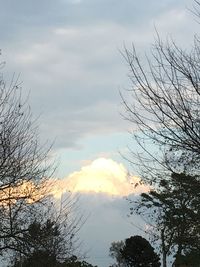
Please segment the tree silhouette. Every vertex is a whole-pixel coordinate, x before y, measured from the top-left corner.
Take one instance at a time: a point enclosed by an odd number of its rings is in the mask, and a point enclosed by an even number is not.
[[[165,180],[159,183],[159,188],[152,190],[147,193],[142,193],[139,202],[136,207],[135,212],[145,217],[146,221],[154,225],[153,229],[154,235],[157,230],[157,236],[155,235],[155,240],[159,238],[159,231],[161,235],[161,247],[163,262],[163,266],[166,266],[166,260],[167,256],[172,250],[176,251],[176,258],[180,258],[181,256],[189,251],[200,251],[199,241],[200,235],[199,223],[200,217],[200,184],[199,177],[191,176],[184,174],[173,173],[170,180],[166,184]],[[190,256],[190,263],[192,263]]]
[[[73,255],[73,256],[66,260],[65,261],[65,262],[60,264],[59,267],[96,267],[98,266],[93,266],[93,265],[89,263],[84,260],[81,261],[80,259],[79,261],[77,257]]]
[[[48,219],[43,225],[36,221],[29,226],[28,231],[24,233],[22,239],[23,239],[24,255],[19,254],[15,255],[14,266],[15,267],[19,266],[28,267],[28,266],[32,267],[36,266],[53,267],[57,264],[60,252],[59,250],[63,244],[63,249],[66,249],[63,243],[64,237],[60,236],[59,228],[56,222],[52,221]]]
[[[157,37],[153,45],[149,56],[145,56],[146,62],[141,59],[134,46],[130,49],[125,48],[124,53],[124,57],[129,67],[129,75],[132,85],[130,89],[122,95],[125,110],[124,114],[125,118],[131,122],[133,126],[132,134],[134,139],[138,145],[138,151],[135,146],[130,151],[128,158],[141,180],[151,186],[153,192],[145,195],[152,200],[151,204],[146,202],[139,203],[141,210],[150,207],[152,221],[156,222],[152,231],[154,236],[158,234],[161,241],[163,256],[163,266],[166,267],[166,260],[167,254],[171,253],[171,245],[175,250],[175,254],[179,257],[183,256],[183,244],[186,243],[191,247],[195,244],[198,248],[200,245],[199,238],[200,234],[199,223],[199,206],[200,148],[200,36],[195,35],[190,49],[185,49],[179,46],[172,40],[163,41],[157,33]],[[200,2],[196,0],[197,7],[194,13],[200,18]],[[194,216],[194,220],[186,221],[192,216]],[[170,188],[170,192],[166,190],[168,184]],[[188,187],[185,179],[188,179]],[[173,192],[176,193],[173,200]],[[171,222],[172,228],[168,227]],[[179,176],[179,181],[175,179]],[[163,205],[159,206],[161,201]]]
[[[14,78],[7,84],[2,73],[0,73],[0,250],[1,254],[9,252],[18,249],[16,245],[20,239],[22,234],[27,228],[32,218],[31,214],[35,209],[36,205],[44,199],[47,193],[46,182],[53,172],[55,167],[49,157],[50,146],[41,143],[39,139],[37,123],[33,118],[27,100],[22,97],[22,91],[19,80]]]
[[[125,240],[125,245],[123,249],[122,250],[122,256],[125,260],[126,266],[131,267],[160,267],[159,256],[155,253],[153,248],[148,241],[140,236],[131,236],[131,237]]]
[[[11,262],[11,267],[16,267],[20,266],[24,267],[29,266],[53,267],[64,262],[69,259],[79,249],[80,244],[79,237],[76,235],[84,223],[82,214],[76,215],[78,200],[76,196],[72,197],[70,193],[69,196],[66,195],[63,201],[55,206],[53,200],[47,199],[49,203],[44,206],[42,210],[38,210],[38,213],[35,213],[35,218],[24,231],[16,242],[15,249],[10,255],[12,255]]]
[[[120,267],[124,266],[124,260],[122,256],[122,249],[123,249],[125,244],[124,241],[120,241],[116,242],[112,242],[109,250],[109,256],[116,260],[116,263],[111,266]]]

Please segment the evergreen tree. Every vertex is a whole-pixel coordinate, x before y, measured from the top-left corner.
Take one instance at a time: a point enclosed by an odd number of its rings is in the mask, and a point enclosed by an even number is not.
[[[153,248],[148,241],[140,236],[131,236],[131,237],[125,240],[125,245],[121,252],[124,259],[127,267],[160,267],[159,256],[155,253]]]

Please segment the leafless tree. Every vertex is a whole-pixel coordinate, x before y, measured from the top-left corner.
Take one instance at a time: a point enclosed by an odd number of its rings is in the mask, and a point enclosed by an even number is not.
[[[139,146],[139,150],[134,149],[130,149],[131,155],[128,160],[133,164],[135,170],[137,170],[143,182],[153,185],[154,190],[161,196],[167,183],[172,189],[174,187],[171,174],[174,173],[186,175],[190,175],[196,181],[191,180],[191,188],[193,185],[192,195],[193,199],[198,199],[200,191],[196,190],[196,184],[199,185],[200,155],[200,40],[197,34],[194,38],[191,50],[182,49],[172,40],[163,42],[157,34],[157,38],[152,48],[150,55],[145,57],[146,60],[140,59],[134,46],[130,49],[125,48],[123,55],[129,67],[129,76],[133,87],[122,94],[122,99],[125,109],[124,117],[133,124],[132,136]],[[164,234],[166,229],[165,225],[158,225],[163,222],[156,215],[152,215],[156,221],[157,230],[163,230],[160,237],[163,244],[162,250],[165,249],[165,240]],[[188,201],[184,197],[187,190],[182,183],[182,192],[184,201]],[[167,232],[171,242],[172,233],[168,227]],[[150,215],[150,208],[156,208],[154,204],[147,207]],[[196,15],[199,16],[198,7],[195,11]],[[197,216],[199,216],[199,210],[195,211]],[[140,207],[146,206],[140,202]],[[182,210],[182,213],[187,212],[186,210]],[[186,224],[187,231],[190,230]],[[164,217],[161,212],[161,219]],[[170,250],[169,246],[166,251]],[[198,225],[194,227],[197,229]],[[195,1],[199,5],[199,2]]]
[[[79,209],[79,197],[69,192],[63,195],[62,199],[56,199],[50,196],[46,201],[45,205],[37,207],[37,212],[30,214],[31,219],[26,230],[22,233],[18,239],[16,239],[13,245],[14,248],[11,254],[13,263],[23,263],[27,259],[33,258],[37,261],[37,257],[45,257],[42,255],[45,255],[46,260],[54,259],[56,263],[61,263],[74,256],[81,258],[83,255],[81,249],[81,243],[78,235],[79,229],[83,226],[85,219]]]
[[[44,248],[48,244],[50,248],[54,250],[59,260],[65,259],[72,256],[78,249],[80,244],[78,236],[78,232],[84,221],[82,214],[78,209],[78,198],[71,193],[66,193],[61,201],[56,201],[56,199],[52,194],[52,188],[55,182],[52,178],[56,165],[50,156],[51,146],[47,143],[41,143],[39,137],[37,124],[37,120],[33,119],[27,99],[23,98],[20,82],[14,77],[8,85],[5,81],[2,73],[0,76],[0,256],[14,255],[21,258],[36,249]],[[59,233],[58,237],[50,239],[46,236],[42,241],[38,235],[36,241],[34,241],[34,236],[27,238],[30,228],[34,224],[43,229],[47,229],[49,225]]]
[[[47,179],[51,176],[54,167],[50,163],[49,156],[50,146],[42,145],[39,140],[37,126],[35,122],[32,118],[31,112],[26,100],[23,101],[20,86],[18,79],[14,79],[8,84],[6,83],[2,74],[0,77],[0,251],[2,252],[9,249],[13,249],[14,240],[18,239],[27,226],[25,226],[29,219],[26,215],[27,212],[34,207],[36,203],[42,200],[46,194],[47,187],[45,185]]]
[[[157,163],[160,167],[172,171],[175,166],[184,168],[188,164],[194,167],[199,160],[200,150],[200,49],[200,45],[198,37],[194,37],[194,43],[192,51],[188,52],[178,47],[173,41],[164,43],[158,38],[152,50],[152,55],[146,59],[147,67],[144,67],[138,57],[134,46],[131,51],[125,48],[124,56],[129,66],[130,70],[129,76],[132,82],[133,86],[129,93],[128,98],[122,96],[124,107],[125,105],[125,116],[130,122],[134,124],[133,135],[143,152],[150,157],[144,158],[144,154],[137,156],[146,168],[146,173],[149,173],[148,164],[150,161],[152,171],[152,162]],[[159,152],[156,157],[155,145],[159,148]],[[157,175],[159,170],[155,168]],[[185,172],[185,169],[180,170]]]

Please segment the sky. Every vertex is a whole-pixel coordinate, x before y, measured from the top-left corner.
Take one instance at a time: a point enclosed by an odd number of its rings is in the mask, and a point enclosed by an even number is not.
[[[155,29],[159,32],[160,36],[165,39],[171,37],[179,44],[187,48],[192,42],[193,33],[198,32],[199,26],[191,12],[194,4],[193,0],[79,0],[32,0],[6,1],[0,0],[1,7],[0,12],[1,60],[6,62],[2,70],[5,80],[9,83],[13,75],[19,77],[24,97],[28,95],[33,115],[38,118],[39,129],[42,142],[48,140],[53,143],[52,156],[57,158],[59,165],[56,174],[63,191],[70,186],[72,191],[81,193],[81,205],[84,211],[90,214],[86,223],[81,231],[81,236],[88,251],[88,261],[96,264],[100,267],[108,266],[111,260],[108,256],[108,250],[111,242],[121,240],[135,234],[139,231],[134,225],[139,225],[143,222],[135,217],[127,219],[129,208],[124,197],[130,194],[136,195],[147,188],[139,188],[137,192],[130,186],[131,179],[137,179],[133,168],[120,154],[126,155],[128,146],[136,149],[136,144],[128,132],[135,127],[122,118],[123,110],[119,92],[132,87],[128,77],[128,68],[122,55],[124,47],[130,48],[134,44],[140,56],[148,53],[156,35]]]

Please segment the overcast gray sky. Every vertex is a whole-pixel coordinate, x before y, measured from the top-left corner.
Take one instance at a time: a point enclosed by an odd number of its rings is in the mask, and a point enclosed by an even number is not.
[[[34,1],[27,0],[13,1],[1,1],[0,18],[0,26],[2,57],[7,62],[6,69],[11,76],[13,72],[21,74],[24,91],[31,91],[30,99],[32,107],[34,113],[42,114],[41,119],[41,131],[44,136],[50,139],[56,138],[55,148],[67,148],[79,149],[83,148],[85,139],[107,134],[127,132],[126,125],[119,115],[120,104],[119,89],[126,87],[129,83],[126,75],[128,71],[119,50],[123,50],[124,43],[129,47],[133,41],[139,51],[147,50],[152,42],[155,35],[155,26],[163,36],[175,36],[178,41],[184,43],[192,34],[191,25],[197,27],[191,14],[187,8],[192,8],[193,1],[185,0],[148,0],[126,0],[122,1],[114,0],[52,0]]]
[[[2,57],[2,61],[6,60],[6,66],[2,70],[8,83],[13,74],[20,75],[24,95],[30,94],[30,102],[34,116],[41,115],[39,119],[41,138],[52,140],[56,139],[53,151],[60,159],[60,165],[57,176],[66,180],[71,174],[74,178],[74,172],[82,173],[82,168],[86,166],[91,167],[94,161],[100,159],[112,160],[118,164],[123,161],[124,168],[129,169],[128,164],[119,156],[119,151],[126,151],[126,146],[132,143],[127,132],[132,126],[124,121],[119,114],[122,110],[119,90],[130,87],[130,82],[127,77],[128,70],[120,51],[123,51],[124,44],[130,48],[133,42],[141,55],[149,50],[155,36],[155,27],[163,38],[173,37],[181,46],[188,47],[192,42],[192,37],[199,27],[189,9],[192,9],[194,2],[190,0],[58,0],[22,0],[16,1],[10,0],[2,1],[0,11],[0,30]],[[84,193],[85,198],[82,205],[92,213],[88,220],[88,224],[83,232],[86,238],[87,247],[93,246],[91,253],[92,262],[104,267],[109,262],[105,250],[109,247],[109,243],[129,236],[137,230],[128,226],[121,212],[126,206],[120,192],[113,206],[109,204],[113,194],[107,194],[108,197],[98,196],[97,206],[89,194]],[[90,225],[93,225],[93,234],[89,235]],[[110,220],[105,222],[101,219],[109,216]],[[93,244],[96,237],[99,244]],[[84,181],[84,177],[81,173],[81,181]],[[97,207],[101,212],[96,214]],[[106,190],[102,189],[101,193]]]

